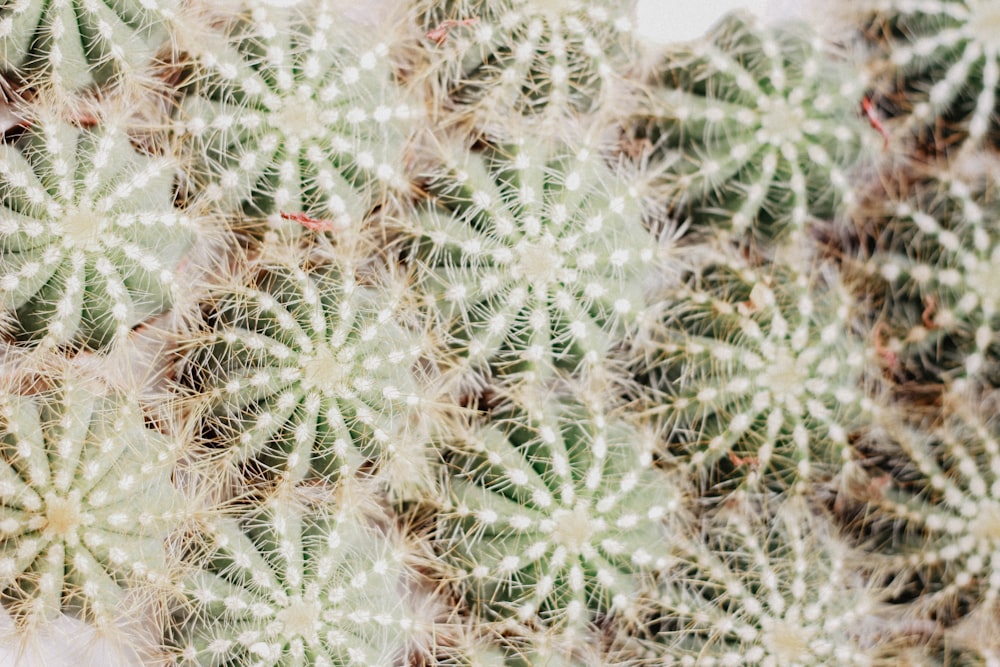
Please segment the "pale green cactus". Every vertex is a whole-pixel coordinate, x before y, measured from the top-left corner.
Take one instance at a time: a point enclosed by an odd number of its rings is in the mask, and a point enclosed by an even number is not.
[[[0,70],[11,72],[26,82],[44,87],[72,91],[97,83],[101,84],[116,76],[136,75],[151,62],[158,51],[169,43],[169,22],[178,8],[176,0],[119,0],[113,3],[93,1],[75,2],[68,0],[5,0],[0,6]]]
[[[861,341],[851,337],[852,299],[835,276],[820,274],[810,277],[782,267],[754,271],[730,256],[729,263],[713,263],[691,275],[688,283],[664,297],[662,326],[654,327],[646,354],[638,363],[637,373],[647,376],[654,395],[649,412],[663,420],[668,446],[681,454],[689,471],[723,493],[739,486],[808,492],[812,481],[831,478],[849,458],[848,434],[862,423],[870,404],[862,389],[865,354]]]
[[[510,618],[576,633],[602,615],[636,618],[652,576],[668,562],[672,530],[682,512],[685,488],[673,478],[652,466],[650,435],[594,405],[582,405],[548,396],[541,390],[509,406],[509,414],[496,416],[491,424],[475,427],[457,441],[448,456],[453,470],[449,482],[452,499],[441,518],[440,545],[456,572],[458,583],[475,611],[487,619]]]
[[[898,639],[884,632],[887,591],[865,581],[851,565],[851,551],[845,542],[837,538],[831,525],[798,498],[772,508],[744,496],[715,512],[706,522],[706,543],[689,542],[674,571],[663,578],[662,618],[655,627],[662,635],[662,644],[651,645],[651,651],[671,656],[669,664],[681,666],[710,665],[723,667],[799,665],[803,666],[899,664],[891,662]]]
[[[168,308],[177,296],[178,265],[195,240],[208,241],[210,227],[196,216],[173,206],[173,191],[179,165],[171,158],[140,153],[132,146],[123,126],[109,122],[93,129],[78,129],[58,120],[42,117],[15,142],[0,146],[0,308],[13,321],[8,330],[17,337],[52,344],[79,342],[95,347],[122,341],[134,326]]]
[[[654,144],[654,159],[664,160],[665,197],[675,206],[678,216],[722,225],[740,234],[749,232],[759,240],[771,240],[801,230],[814,219],[826,219],[855,200],[851,177],[865,149],[877,135],[858,115],[867,81],[806,25],[759,26],[749,14],[734,12],[723,19],[703,38],[666,50],[651,88],[648,115],[640,116],[640,131]]]
[[[197,80],[177,115],[179,132],[194,152],[192,159],[200,165],[192,177],[200,196],[220,202],[228,211],[241,204],[250,215],[267,218],[270,226],[297,234],[304,224],[318,230],[341,232],[359,229],[365,216],[385,192],[403,192],[408,186],[403,170],[407,136],[412,133],[421,110],[395,86],[389,45],[375,41],[339,16],[329,0],[311,0],[288,7],[256,1],[215,44],[195,53]]]
[[[219,666],[364,665],[383,667],[403,664],[411,639],[421,622],[408,606],[407,589],[414,579],[407,564],[407,551],[400,539],[368,522],[353,508],[315,507],[302,502],[316,490],[305,488],[281,490],[240,509],[234,518],[214,517],[203,522],[189,558],[199,569],[182,581],[181,592],[190,598],[190,607],[179,634],[179,663]]]
[[[479,124],[503,123],[509,114],[543,115],[557,122],[581,111],[606,109],[622,91],[615,85],[624,67],[638,56],[632,21],[635,1],[613,2],[606,0],[450,0],[446,2],[417,1],[416,6],[429,52],[428,75],[440,90],[444,109],[462,116],[469,115]]]
[[[183,502],[171,483],[171,475],[180,451],[180,443],[146,426],[141,407],[123,390],[109,386],[83,369],[58,358],[48,357],[35,360],[41,371],[7,370],[0,402],[0,579],[4,606],[25,624],[52,621],[60,612],[75,613],[105,629],[122,620],[128,589],[162,589],[167,583],[166,540],[183,515]]]
[[[212,301],[208,330],[191,341],[191,353],[185,362],[196,394],[208,402],[205,432],[227,461],[241,465],[254,460],[257,473],[290,475],[293,480],[334,477],[357,470],[368,460],[388,465],[398,451],[422,447],[407,437],[408,415],[425,407],[423,387],[415,365],[421,352],[420,339],[402,325],[405,291],[361,285],[347,262],[301,268],[283,260],[269,260],[266,254],[250,266],[244,277],[220,288]]]
[[[605,166],[600,143],[593,141],[568,144],[521,135],[517,142],[493,147],[483,154],[448,155],[430,184],[436,206],[428,208],[409,232],[416,237],[414,253],[425,289],[438,305],[449,342],[459,355],[454,361],[460,372],[489,373],[491,368],[511,372],[532,371],[545,376],[555,367],[570,369],[583,365],[600,365],[614,341],[621,341],[635,326],[645,308],[645,279],[659,258],[656,238],[643,226],[641,193]]]

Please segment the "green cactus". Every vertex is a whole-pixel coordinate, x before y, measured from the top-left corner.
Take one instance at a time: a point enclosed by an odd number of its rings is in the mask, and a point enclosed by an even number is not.
[[[683,488],[672,477],[651,467],[651,437],[597,406],[549,397],[541,391],[507,407],[510,414],[474,428],[456,443],[450,455],[452,470],[449,483],[453,499],[441,518],[441,546],[474,610],[486,618],[514,617],[571,633],[595,621],[599,614],[635,618],[652,575],[667,562],[672,526],[682,512]]]
[[[831,526],[798,498],[771,509],[745,496],[717,511],[706,521],[706,543],[688,542],[686,555],[663,581],[662,618],[658,627],[664,641],[651,649],[670,656],[675,665],[761,666],[797,665],[801,666],[899,664],[891,662],[898,639],[883,633],[886,592],[876,584],[866,583],[851,567],[849,546],[834,535]]]
[[[180,134],[192,149],[197,168],[192,180],[203,196],[221,203],[228,211],[240,204],[252,216],[267,218],[271,227],[295,234],[305,225],[339,232],[358,231],[365,216],[384,192],[403,192],[408,186],[403,170],[406,141],[420,112],[394,83],[388,44],[374,42],[337,15],[328,1],[311,0],[289,8],[257,2],[234,23],[229,34],[219,36],[220,45],[207,46],[196,54],[197,80],[179,112]]]
[[[11,72],[23,81],[72,92],[93,84],[102,84],[116,76],[135,76],[151,62],[158,51],[169,42],[169,22],[178,8],[176,0],[118,0],[112,3],[91,1],[75,2],[68,0],[6,0],[0,7],[0,70]]]
[[[179,443],[146,426],[141,408],[124,390],[111,387],[82,368],[51,356],[36,359],[37,371],[8,368],[0,401],[0,576],[4,606],[24,623],[51,621],[61,612],[76,613],[106,629],[123,619],[128,589],[165,587],[167,578],[166,539],[178,523],[183,511],[182,500],[171,484],[171,473],[180,452]]]
[[[213,517],[202,524],[190,557],[199,569],[182,582],[181,591],[190,598],[190,608],[180,630],[179,656],[181,664],[221,666],[361,665],[388,666],[402,664],[412,635],[420,623],[408,606],[406,590],[412,579],[406,560],[406,550],[401,541],[366,521],[355,508],[326,509],[302,502],[316,488],[283,489],[240,510],[234,518]]]
[[[865,504],[853,529],[880,539],[873,544],[868,558],[911,578],[909,596],[917,595],[910,608],[917,617],[936,617],[949,624],[960,611],[979,604],[988,609],[1000,599],[1000,568],[997,559],[1000,536],[1000,435],[994,417],[998,396],[995,390],[980,396],[963,383],[956,383],[941,396],[942,409],[923,419],[900,414],[898,406],[885,409],[874,423],[865,448],[871,459],[885,461],[886,470],[869,472],[865,483],[852,485],[864,494],[855,494]]]
[[[208,225],[173,205],[174,180],[179,168],[171,158],[139,153],[132,147],[123,126],[109,122],[93,129],[77,129],[61,121],[41,118],[15,142],[0,145],[0,308],[13,321],[8,330],[19,338],[54,344],[76,341],[95,347],[122,341],[134,326],[169,307],[176,297],[178,266],[195,240],[209,241]]]
[[[614,83],[623,68],[638,56],[630,19],[636,1],[612,2],[605,0],[450,0],[444,3],[419,0],[416,4],[430,55],[426,74],[441,91],[445,108],[462,116],[470,114],[483,126],[504,122],[510,114],[543,115],[558,122],[576,112],[601,108],[606,112],[620,90]]]
[[[727,15],[702,39],[668,49],[656,73],[647,116],[638,116],[636,132],[654,143],[654,157],[666,162],[664,195],[674,205],[679,216],[721,224],[740,234],[750,232],[756,239],[770,241],[802,229],[813,220],[829,218],[841,207],[853,204],[852,173],[875,133],[857,115],[866,85],[865,77],[837,57],[832,48],[803,24],[760,27],[749,14],[738,12]]]
[[[686,468],[718,491],[727,492],[738,486],[807,492],[812,481],[830,478],[849,457],[848,434],[862,423],[870,403],[862,391],[865,356],[861,342],[850,335],[852,316],[850,296],[836,278],[820,273],[813,278],[779,266],[755,272],[731,257],[728,263],[713,263],[691,275],[688,283],[664,298],[662,326],[656,327],[636,371],[645,374],[654,394],[649,413],[662,419],[669,446],[684,457]]]
[[[948,133],[958,132],[969,148],[979,148],[991,137],[996,138],[997,96],[1000,85],[1000,9],[993,0],[929,0],[922,2],[903,0],[862,0],[852,4],[851,9],[860,20],[878,49],[878,57],[873,65],[884,85],[886,95],[892,106],[907,115],[903,126],[919,130],[937,125]]]
[[[438,305],[450,343],[460,356],[454,361],[460,372],[489,373],[491,367],[508,373],[530,371],[545,375],[555,367],[597,366],[606,358],[610,345],[633,330],[645,307],[645,277],[657,261],[657,241],[643,226],[640,193],[605,166],[600,145],[593,141],[575,145],[522,138],[513,144],[492,147],[484,154],[449,155],[431,183],[436,205],[428,208],[410,233],[417,237],[415,251],[423,286]]]
[[[877,191],[870,206],[859,209],[858,226],[863,254],[857,279],[863,292],[886,304],[884,322],[887,332],[902,339],[897,371],[919,373],[939,381],[963,375],[985,381],[996,376],[999,351],[996,330],[1000,323],[1000,292],[995,271],[1000,262],[1000,229],[995,221],[1000,213],[995,184],[981,179],[969,180],[945,168],[911,180],[902,193]]]
[[[307,268],[292,265],[287,258],[269,258],[267,252],[250,266],[244,279],[220,288],[212,303],[208,332],[194,339],[186,362],[195,394],[209,404],[206,431],[228,460],[241,465],[255,460],[258,473],[290,475],[292,479],[330,478],[358,470],[368,459],[388,466],[396,454],[409,460],[408,449],[423,447],[409,437],[407,416],[424,406],[425,390],[414,367],[421,350],[419,338],[402,325],[403,290],[359,285],[348,262],[333,262]],[[285,248],[296,262],[295,248]]]

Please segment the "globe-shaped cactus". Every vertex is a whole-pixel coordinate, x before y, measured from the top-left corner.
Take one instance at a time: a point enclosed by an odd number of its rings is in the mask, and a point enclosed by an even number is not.
[[[739,12],[727,15],[704,38],[667,50],[656,72],[648,113],[641,118],[639,131],[655,144],[654,157],[665,162],[665,194],[682,217],[722,224],[741,234],[749,231],[758,239],[770,240],[800,230],[812,220],[831,217],[840,206],[854,202],[850,174],[875,132],[858,117],[866,79],[837,57],[831,47],[804,25],[759,26],[750,14]]]
[[[867,582],[852,567],[849,545],[837,538],[830,524],[797,498],[771,510],[746,497],[717,510],[705,524],[706,542],[687,542],[685,556],[678,561],[675,571],[664,577],[661,619],[650,626],[658,630],[660,642],[648,646],[653,655],[670,655],[676,666],[700,665],[776,667],[780,665],[873,665],[891,662],[898,639],[884,632],[885,590]]]
[[[647,378],[654,394],[649,413],[661,418],[668,445],[683,458],[688,469],[719,492],[728,492],[739,486],[805,492],[816,479],[830,478],[849,457],[848,436],[870,406],[861,387],[865,357],[861,342],[851,336],[852,300],[835,278],[820,274],[812,278],[780,266],[764,272],[751,270],[732,257],[730,263],[711,264],[692,275],[687,284],[665,297],[663,321],[652,331],[649,347],[637,370]]]
[[[178,266],[196,238],[205,238],[198,219],[173,206],[173,188],[178,165],[171,159],[136,152],[122,127],[109,123],[93,129],[78,129],[59,121],[42,119],[15,142],[0,145],[0,307],[11,320],[10,332],[22,339],[39,339],[56,344],[76,340],[95,347],[122,340],[135,325],[169,307],[175,297]]]
[[[449,158],[431,183],[436,206],[428,207],[411,233],[417,237],[415,253],[423,284],[437,305],[461,370],[548,373],[553,367],[571,368],[603,361],[612,343],[623,339],[645,309],[644,280],[657,259],[657,241],[643,226],[641,201],[637,192],[605,166],[601,152],[595,144],[570,145],[524,138],[511,145],[497,146],[484,153]]]
[[[206,433],[221,447],[227,461],[240,465],[255,461],[253,474],[290,475],[293,480],[334,477],[359,468],[366,460],[386,464],[397,450],[421,445],[406,437],[406,415],[422,406],[423,390],[414,369],[420,350],[417,338],[401,324],[402,304],[389,288],[358,285],[352,270],[334,262],[307,269],[280,261],[260,260],[251,267],[244,279],[221,289],[213,300],[208,332],[193,341],[187,363],[193,384],[194,395],[207,401]]]
[[[181,590],[191,601],[178,638],[180,664],[281,666],[302,665],[369,665],[383,667],[403,664],[410,636],[419,622],[408,605],[406,592],[412,578],[406,564],[406,552],[398,539],[369,524],[350,507],[340,511],[306,506],[286,490],[242,510],[233,518],[215,517],[203,523],[191,552],[192,564],[199,568],[182,583]]]
[[[953,621],[956,614],[980,604],[989,609],[1000,597],[1000,437],[995,416],[998,397],[996,391],[972,391],[968,383],[957,382],[941,396],[942,407],[927,419],[917,419],[891,406],[882,412],[864,446],[874,461],[886,461],[883,471],[873,467],[865,483],[851,487],[862,492],[863,508],[855,525],[872,545],[866,557],[896,571],[918,596],[912,605],[915,616],[936,616]]]
[[[557,121],[575,112],[596,109],[600,102],[612,102],[615,77],[636,54],[636,45],[631,34],[634,1],[612,2],[605,0],[450,0],[446,2],[420,1],[418,5],[429,52],[429,74],[445,97],[444,106],[463,116],[470,113],[481,125],[502,121],[508,114],[543,115]]]
[[[994,0],[931,0],[927,2],[910,2],[906,0],[864,0],[853,4],[852,9],[868,28],[867,33],[879,48],[879,59],[875,65],[887,82],[886,92],[894,105],[909,113],[905,123],[916,130],[938,124],[951,132],[960,131],[972,147],[978,147],[990,136],[996,134],[997,94],[1000,84],[1000,8]]]
[[[132,76],[149,64],[158,50],[169,41],[170,22],[179,4],[173,0],[123,0],[112,3],[92,2],[9,0],[0,5],[0,70],[16,73],[18,77],[46,87],[73,91],[95,83],[100,84],[115,76]]]
[[[872,205],[859,210],[858,220],[864,252],[860,280],[861,288],[886,305],[884,322],[888,329],[885,333],[902,338],[904,358],[898,360],[899,370],[909,366],[910,372],[950,379],[962,375],[982,380],[996,376],[998,355],[996,328],[1000,325],[1000,288],[995,274],[1000,262],[1000,229],[996,217],[1000,213],[995,186],[964,178],[944,169],[909,183],[907,192],[877,194]]]
[[[140,406],[123,390],[116,389],[57,359],[47,358],[50,366],[43,372],[8,374],[0,401],[0,582],[5,607],[23,621],[52,621],[60,612],[77,613],[106,629],[119,621],[127,608],[127,589],[165,586],[167,571],[165,541],[183,513],[180,498],[171,484],[171,475],[180,450],[177,442],[146,426]],[[18,380],[24,380],[16,391],[10,387]]]
[[[664,472],[652,468],[650,437],[615,416],[603,414],[600,408],[537,395],[538,401],[513,407],[509,417],[474,428],[457,442],[451,453],[451,503],[442,516],[440,544],[474,610],[487,619],[514,618],[567,631],[577,631],[603,614],[634,618],[653,573],[666,562],[672,524],[680,514],[683,487]]]
[[[420,108],[408,103],[394,82],[388,44],[364,41],[369,35],[341,19],[328,0],[314,0],[289,6],[260,2],[247,11],[218,42],[197,54],[198,81],[178,112],[180,133],[194,149],[193,159],[201,164],[192,179],[201,191],[230,210],[242,204],[249,214],[268,218],[271,225],[293,234],[305,225],[320,231],[354,231],[382,193],[407,187],[403,171],[406,139]]]

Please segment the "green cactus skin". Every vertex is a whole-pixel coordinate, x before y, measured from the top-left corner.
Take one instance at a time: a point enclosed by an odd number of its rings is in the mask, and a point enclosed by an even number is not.
[[[690,217],[696,222],[718,222],[741,234],[749,231],[759,239],[770,240],[804,228],[811,220],[829,218],[842,206],[851,206],[854,198],[850,176],[875,133],[859,117],[858,110],[865,87],[865,78],[837,59],[831,48],[804,26],[761,27],[745,12],[727,14],[703,39],[667,51],[654,84],[647,131],[666,165],[665,195],[674,204],[680,217]]]
[[[666,562],[671,523],[679,515],[682,491],[668,475],[652,468],[649,436],[593,406],[588,407],[538,395],[504,419],[473,429],[458,445],[452,456],[451,507],[443,512],[441,541],[446,557],[458,570],[459,583],[476,612],[487,618],[516,618],[572,633],[602,614],[635,617],[651,575]]]
[[[502,121],[511,114],[531,116],[544,115],[556,121],[573,113],[597,108],[603,102],[611,102],[615,76],[636,56],[637,47],[631,32],[635,1],[613,2],[606,0],[454,0],[447,2],[421,1],[417,3],[430,52],[430,74],[446,96],[445,106],[450,104],[460,116],[471,113],[482,125]]]
[[[911,183],[905,194],[878,193],[873,209],[866,207],[859,225],[866,254],[862,261],[861,288],[887,304],[884,321],[892,332],[905,339],[901,351],[907,366],[918,366],[941,380],[962,376],[983,380],[996,376],[999,354],[996,330],[1000,323],[1000,286],[996,274],[1000,261],[1000,229],[996,222],[1000,209],[995,185],[967,180],[945,169]]]
[[[891,87],[892,99],[911,114],[907,124],[928,127],[940,122],[951,130],[960,128],[966,136],[967,146],[978,147],[997,131],[996,118],[998,111],[997,92],[1000,86],[1000,6],[993,0],[929,0],[918,2],[906,0],[862,0],[851,7],[866,23],[873,26],[872,34],[878,41],[882,62],[876,64]]]
[[[623,339],[645,309],[644,279],[657,260],[656,240],[642,225],[642,206],[637,192],[604,166],[600,150],[592,143],[573,146],[525,139],[484,153],[450,157],[431,185],[438,205],[426,211],[412,232],[417,238],[416,255],[422,275],[423,288],[436,301],[452,346],[461,356],[456,362],[463,371],[485,372],[490,364],[508,373],[530,370],[545,375],[554,367],[574,369],[582,364],[597,365],[606,357],[610,342]]]
[[[196,61],[201,78],[179,112],[180,133],[195,149],[194,160],[202,163],[193,179],[208,197],[231,209],[241,204],[253,216],[267,217],[272,226],[293,234],[301,233],[302,225],[282,219],[281,213],[302,213],[334,231],[358,230],[364,217],[384,191],[402,191],[408,186],[403,171],[406,139],[420,113],[395,84],[387,44],[364,44],[357,31],[338,17],[329,1],[314,0],[287,9],[256,2],[226,36],[219,36],[223,46],[202,51]]]
[[[31,382],[50,385],[35,394],[6,390],[0,398],[0,577],[5,607],[24,622],[53,620],[61,612],[75,612],[105,628],[114,626],[125,608],[126,588],[164,586],[167,578],[165,539],[176,526],[182,511],[181,499],[171,484],[171,474],[180,449],[177,443],[146,426],[140,407],[124,393],[71,366],[57,372],[60,360],[49,358],[47,371],[27,376]]]
[[[169,40],[169,22],[178,4],[173,0],[119,0],[111,4],[94,0],[78,2],[69,0],[5,0],[0,7],[0,68],[30,82],[68,91],[78,90],[92,84],[102,84],[116,76],[129,76],[148,66],[155,55]]]
[[[832,528],[800,499],[794,499],[775,509],[761,509],[756,502],[744,497],[714,513],[706,522],[706,543],[688,542],[688,553],[676,571],[664,578],[662,644],[652,646],[653,651],[670,657],[665,664],[689,667],[700,665],[722,667],[801,665],[893,665],[892,640],[878,636],[885,591],[862,581],[850,566],[850,548],[832,534]]]
[[[180,663],[217,667],[320,665],[334,666],[365,665],[384,667],[403,665],[409,636],[420,623],[407,604],[406,586],[409,581],[405,550],[399,541],[351,514],[355,507],[340,513],[305,507],[298,500],[280,492],[244,510],[234,519],[217,517],[204,524],[200,538],[205,543],[194,550],[201,569],[187,578],[182,587],[192,606],[181,636]]]
[[[260,260],[251,267],[246,281],[220,290],[213,303],[212,329],[194,345],[186,363],[194,376],[195,390],[209,401],[208,430],[236,464],[252,460],[293,480],[333,477],[357,470],[368,458],[382,464],[393,458],[393,451],[419,445],[406,437],[405,415],[421,407],[424,391],[413,368],[421,350],[417,338],[400,325],[401,304],[388,290],[357,285],[351,270],[335,263],[307,269],[276,261]]]
[[[80,130],[61,122],[43,119],[13,144],[0,145],[0,308],[14,320],[10,330],[16,337],[58,344],[76,340],[96,348],[125,338],[132,327],[169,307],[175,296],[177,267],[200,232],[198,220],[173,207],[173,188],[178,165],[171,159],[136,153],[122,128],[110,123],[91,130]]]
[[[648,355],[638,364],[656,393],[650,413],[662,417],[670,445],[680,451],[690,471],[724,492],[739,486],[806,492],[811,481],[828,478],[849,458],[848,434],[860,424],[871,404],[860,389],[865,357],[861,342],[850,338],[852,300],[835,278],[819,276],[813,278],[776,266],[771,274],[740,267],[740,262],[732,258],[728,264],[709,264],[665,300],[663,327],[653,331]]]
[[[971,390],[967,383],[956,382],[942,395],[942,408],[928,420],[917,420],[894,409],[887,409],[875,423],[874,444],[867,447],[892,465],[890,471],[870,473],[867,483],[855,486],[864,490],[864,521],[854,526],[866,535],[883,536],[868,558],[886,561],[899,572],[912,575],[919,596],[912,603],[914,615],[952,617],[962,602],[991,608],[1000,596],[1000,439],[995,416],[998,397],[996,389],[982,394]]]

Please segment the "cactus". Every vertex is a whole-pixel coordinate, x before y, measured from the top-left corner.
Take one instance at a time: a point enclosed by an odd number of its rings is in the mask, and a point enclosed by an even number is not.
[[[191,159],[200,164],[193,176],[195,187],[230,212],[241,205],[252,217],[267,218],[270,226],[294,234],[303,228],[294,220],[302,220],[316,228],[341,232],[359,230],[362,220],[385,192],[402,192],[408,185],[403,169],[405,140],[419,114],[419,107],[408,101],[394,82],[388,45],[360,40],[358,31],[337,17],[329,1],[315,0],[289,8],[255,1],[221,40],[222,46],[205,46],[196,56],[196,80],[178,115],[179,132],[194,152]]]
[[[800,230],[815,219],[829,218],[843,206],[849,207],[854,199],[851,176],[875,132],[863,124],[857,112],[867,82],[806,26],[760,27],[745,13],[735,12],[722,19],[706,38],[668,50],[656,72],[647,116],[637,115],[635,132],[653,142],[654,157],[665,161],[664,196],[673,203],[680,217],[690,217],[696,222],[718,222],[739,234],[749,232],[759,240],[768,242]]]
[[[858,279],[861,289],[873,295],[876,301],[886,303],[884,323],[890,333],[902,339],[898,372],[923,373],[938,381],[964,376],[985,381],[996,376],[998,355],[996,329],[1000,322],[1000,297],[995,274],[1000,257],[1000,233],[994,219],[999,212],[994,183],[981,179],[969,180],[946,168],[912,179],[904,193],[875,192],[873,206],[865,206],[858,222],[864,254]]]
[[[0,146],[0,307],[12,322],[7,328],[18,338],[56,344],[73,341],[96,347],[122,341],[135,325],[169,307],[174,300],[179,262],[196,239],[209,243],[209,226],[196,216],[173,206],[173,186],[178,167],[173,158],[142,154],[132,147],[124,127],[111,122],[92,129],[79,129],[42,115],[16,142]]]
[[[169,39],[170,22],[179,4],[174,0],[121,0],[114,3],[22,0],[9,0],[0,8],[0,70],[11,72],[28,83],[68,91],[75,91],[94,84],[105,84],[115,77],[138,76]]]
[[[207,432],[229,461],[240,464],[256,461],[257,473],[290,475],[292,479],[331,478],[357,470],[369,459],[381,464],[391,460],[393,452],[421,445],[407,440],[406,415],[424,405],[422,387],[414,365],[421,350],[418,338],[402,325],[400,293],[359,284],[348,262],[331,262],[304,269],[273,253],[262,255],[248,268],[245,280],[220,288],[212,304],[209,331],[193,340],[187,363],[195,395],[208,402]]]
[[[982,604],[983,609],[993,608],[1000,594],[1000,571],[995,562],[1000,530],[1000,439],[994,417],[997,397],[995,389],[980,397],[964,383],[956,383],[941,396],[941,413],[931,415],[931,420],[900,416],[897,407],[888,406],[873,424],[866,447],[872,460],[885,462],[886,470],[869,472],[866,484],[854,486],[865,492],[857,497],[865,504],[853,529],[880,539],[873,544],[868,559],[884,561],[903,578],[910,576],[911,595],[919,595],[911,606],[914,616],[938,618],[949,625],[962,610]]]
[[[1000,87],[1000,42],[997,37],[1000,32],[1000,10],[992,0],[933,0],[918,3],[896,0],[862,0],[851,7],[879,51],[873,64],[890,105],[907,116],[902,125],[919,131],[936,125],[948,134],[956,134],[947,143],[963,142],[970,148],[979,148],[992,137],[996,138],[997,92]]]
[[[453,471],[449,481],[453,500],[442,516],[441,547],[458,572],[459,583],[476,612],[487,618],[513,618],[573,632],[595,621],[600,614],[635,618],[651,574],[663,566],[670,543],[671,526],[682,512],[683,487],[661,471],[652,468],[649,436],[596,405],[549,397],[541,391],[521,397],[507,407],[509,415],[473,429],[454,445],[450,458]]]
[[[711,263],[692,275],[686,285],[664,297],[664,322],[652,331],[649,346],[638,363],[654,392],[649,414],[661,417],[669,445],[684,457],[686,468],[720,492],[730,492],[737,486],[806,492],[813,481],[830,478],[849,457],[848,434],[862,422],[870,403],[861,390],[865,357],[862,344],[848,335],[852,319],[850,295],[834,278],[820,274],[813,278],[779,266],[768,272],[751,270],[730,257],[728,262]]]
[[[422,286],[436,301],[450,342],[459,355],[455,362],[461,372],[490,373],[490,367],[509,373],[531,371],[544,375],[556,367],[571,369],[581,365],[599,366],[615,341],[621,341],[634,326],[645,308],[645,273],[655,265],[658,250],[654,236],[643,227],[641,192],[620,180],[605,166],[600,145],[592,141],[573,145],[522,138],[510,144],[493,146],[482,155],[448,156],[430,184],[436,205],[427,208],[415,229],[407,230],[417,238],[414,252],[421,272]]]
[[[510,114],[542,115],[558,123],[577,112],[601,108],[606,112],[615,95],[622,92],[615,79],[625,64],[637,56],[637,48],[631,34],[634,0],[613,3],[606,0],[453,0],[446,2],[419,1],[417,5],[429,51],[427,75],[459,117],[469,115],[482,126],[503,122]]]
[[[876,584],[868,584],[849,567],[850,551],[846,543],[837,539],[828,524],[799,499],[769,503],[744,497],[715,512],[706,522],[706,543],[688,542],[686,554],[671,577],[664,577],[662,599],[663,613],[658,627],[666,645],[654,645],[653,650],[669,654],[677,665],[873,665],[890,659],[898,639],[883,633],[886,592]]]
[[[182,517],[183,502],[171,484],[172,467],[181,450],[178,442],[145,426],[141,409],[121,388],[113,388],[77,366],[53,356],[35,360],[38,370],[8,367],[0,402],[0,530],[2,534],[0,566],[4,606],[24,625],[54,620],[61,612],[74,613],[107,629],[124,618],[128,590],[165,587],[167,579],[166,539]]]
[[[359,516],[357,508],[343,507],[335,511],[309,505],[305,500],[323,489],[319,488],[283,488],[249,506],[240,508],[233,518],[213,516],[201,525],[189,557],[198,567],[180,587],[190,599],[190,609],[180,628],[178,652],[181,664],[212,665],[399,665],[418,622],[407,605],[406,588],[410,579],[405,548],[400,541]]]

